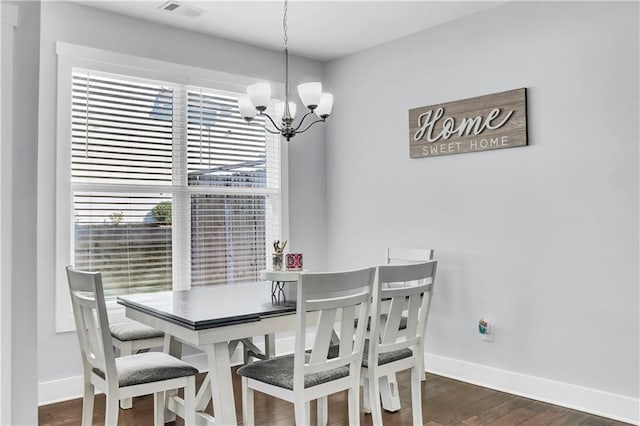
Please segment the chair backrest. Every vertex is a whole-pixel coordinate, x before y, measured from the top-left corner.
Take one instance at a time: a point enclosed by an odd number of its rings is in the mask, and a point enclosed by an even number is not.
[[[110,387],[117,386],[117,377],[107,312],[104,296],[101,276],[100,272],[86,272],[77,270],[68,265],[66,269],[77,334],[84,367],[85,375],[89,375],[94,367],[103,372]]]
[[[401,248],[388,247],[386,251],[386,264],[403,264],[411,262],[425,262],[434,258],[434,249],[423,249]]]
[[[294,391],[304,389],[304,376],[349,365],[351,376],[359,373],[370,306],[375,273],[375,267],[360,270],[330,273],[302,273],[298,282],[297,297],[297,320],[294,371]],[[315,337],[309,357],[305,356],[308,314],[315,311],[319,312],[319,319],[315,327]],[[339,321],[340,339],[338,354],[333,353],[329,357],[329,351],[334,328]],[[354,322],[357,318],[357,326],[354,330]]]
[[[378,267],[376,276],[371,313],[372,318],[369,353],[369,365],[377,365],[378,354],[409,348],[413,350],[414,355],[423,356],[415,351],[422,347],[435,279],[437,260],[431,260],[427,262],[402,265],[384,265]],[[407,316],[406,330],[400,330],[400,323],[403,315]],[[394,286],[395,283],[406,283],[403,287]],[[374,322],[373,318],[379,319]],[[372,343],[377,341],[377,345]]]

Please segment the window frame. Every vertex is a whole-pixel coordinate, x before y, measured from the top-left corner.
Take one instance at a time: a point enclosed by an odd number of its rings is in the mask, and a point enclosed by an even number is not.
[[[186,90],[188,86],[197,86],[210,89],[236,93],[243,93],[247,85],[263,80],[195,67],[65,43],[56,42],[57,61],[56,174],[55,238],[56,332],[74,331],[75,327],[67,285],[65,266],[73,263],[73,192],[84,184],[71,184],[71,138],[72,68],[82,68],[145,79],[162,81],[182,86]],[[288,196],[288,146],[280,139],[279,191],[281,239],[288,239],[289,229]],[[173,290],[190,288],[190,265],[190,250],[173,250]],[[190,220],[175,223],[172,229],[174,247],[187,247],[190,240]],[[179,181],[169,187],[154,184],[154,191],[171,193],[173,197],[188,197],[199,192],[197,188],[190,189]],[[209,189],[208,193],[231,194],[273,194],[275,190],[268,188],[247,189],[222,187]],[[108,301],[107,305],[111,322],[125,321],[124,308],[113,301]],[[284,84],[270,81],[275,90],[275,97],[284,91]],[[182,149],[186,149],[186,133],[180,136],[185,139]],[[188,208],[189,203],[182,203],[184,208]],[[186,110],[180,112],[183,118]]]

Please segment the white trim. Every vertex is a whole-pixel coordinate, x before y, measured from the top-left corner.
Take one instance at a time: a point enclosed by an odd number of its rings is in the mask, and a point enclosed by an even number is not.
[[[11,266],[12,260],[12,215],[11,211],[12,187],[12,152],[13,136],[12,132],[13,70],[14,32],[18,22],[18,11],[17,6],[2,4],[0,8],[1,31],[0,38],[1,45],[0,54],[0,162],[0,424],[9,424],[11,417],[11,396],[12,364],[11,360],[12,322],[11,298],[12,272]]]
[[[427,372],[516,395],[565,407],[617,420],[639,425],[639,414],[640,400],[635,398],[538,377],[477,364],[433,354],[425,353],[425,366]]]

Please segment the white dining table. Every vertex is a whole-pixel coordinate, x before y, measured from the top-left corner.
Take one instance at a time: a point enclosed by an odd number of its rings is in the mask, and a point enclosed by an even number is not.
[[[196,402],[198,424],[237,425],[230,357],[239,342],[245,338],[248,343],[253,336],[271,335],[295,329],[295,303],[273,301],[270,282],[256,282],[198,287],[192,289],[122,296],[117,298],[118,303],[125,307],[126,317],[165,332],[165,351],[177,357],[181,357],[182,343],[202,349],[206,353],[209,371],[197,393]],[[392,412],[400,408],[399,398],[390,391],[396,380],[392,379],[381,384],[383,407]],[[168,409],[184,418],[184,406],[181,399],[174,395],[169,398]],[[209,400],[213,400],[214,417],[204,412]],[[314,324],[318,320],[311,314],[308,325]],[[274,355],[273,344],[267,351],[267,357]]]

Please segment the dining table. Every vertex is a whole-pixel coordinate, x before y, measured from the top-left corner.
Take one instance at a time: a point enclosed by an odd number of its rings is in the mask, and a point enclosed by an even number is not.
[[[270,282],[260,281],[195,287],[191,289],[126,295],[117,297],[117,303],[124,306],[126,317],[165,332],[165,352],[180,358],[183,343],[203,350],[207,356],[208,372],[196,395],[196,408],[198,424],[236,425],[237,421],[232,380],[231,355],[240,342],[251,348],[251,356],[265,359],[274,356],[275,333],[295,330],[296,302],[273,299]],[[390,389],[396,385],[393,378],[382,384],[381,388],[383,407],[391,412],[399,409],[399,398],[390,393]],[[175,394],[168,397],[167,410],[184,418],[184,405],[182,399]],[[265,351],[261,354],[251,340],[253,336],[265,336]],[[212,399],[215,418],[204,411]],[[308,326],[314,325],[319,320],[313,315],[308,315]]]

